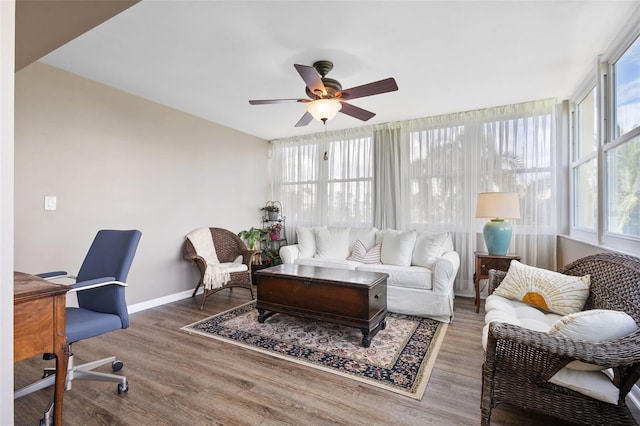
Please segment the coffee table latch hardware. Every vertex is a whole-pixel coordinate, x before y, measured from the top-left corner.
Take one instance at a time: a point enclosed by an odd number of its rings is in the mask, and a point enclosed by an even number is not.
[[[306,287],[310,286],[312,282],[309,280],[304,280],[303,283],[305,287]]]

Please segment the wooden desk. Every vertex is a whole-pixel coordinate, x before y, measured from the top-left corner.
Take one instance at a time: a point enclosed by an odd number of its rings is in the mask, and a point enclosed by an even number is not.
[[[476,313],[479,313],[480,299],[480,292],[479,283],[481,279],[487,279],[489,272],[491,269],[503,271],[508,271],[511,261],[514,260],[520,261],[520,256],[514,255],[491,255],[487,253],[479,252],[474,252],[475,258],[474,286],[475,290],[475,297]]]
[[[62,425],[62,411],[69,351],[66,339],[65,322],[66,294],[70,287],[66,285],[52,283],[36,276],[14,271],[14,363],[40,354],[51,353],[56,355],[56,371],[54,395],[54,425]]]

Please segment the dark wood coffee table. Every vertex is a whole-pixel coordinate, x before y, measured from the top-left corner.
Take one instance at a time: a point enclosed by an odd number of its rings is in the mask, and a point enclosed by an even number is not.
[[[362,343],[363,347],[369,347],[375,334],[386,327],[387,299],[387,274],[288,264],[284,264],[257,271],[255,275],[257,282],[257,300],[256,305],[261,323],[274,314],[279,313],[326,321],[360,329],[363,334]]]

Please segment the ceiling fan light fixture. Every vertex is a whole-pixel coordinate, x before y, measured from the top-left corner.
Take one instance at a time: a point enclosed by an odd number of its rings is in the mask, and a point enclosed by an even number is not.
[[[306,110],[312,115],[314,119],[325,122],[334,118],[338,111],[342,108],[342,104],[338,100],[332,99],[319,99],[308,103],[306,106]]]

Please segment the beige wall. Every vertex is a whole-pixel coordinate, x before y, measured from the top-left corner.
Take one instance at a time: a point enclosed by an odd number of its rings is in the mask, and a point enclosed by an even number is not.
[[[612,252],[612,250],[608,250],[594,245],[578,241],[565,236],[557,236],[557,247],[558,269],[559,269],[578,259],[589,255],[606,252]]]
[[[267,175],[269,145],[266,141],[125,93],[40,63],[34,63],[15,74],[15,269],[28,272],[40,272],[61,269],[76,273],[96,231],[103,228],[140,229],[143,236],[129,277],[128,304],[136,304],[191,289],[197,280],[194,267],[181,258],[181,246],[187,233],[199,226],[220,226],[236,232],[259,224],[260,208],[269,198]],[[44,195],[57,196],[57,211],[44,211]]]

